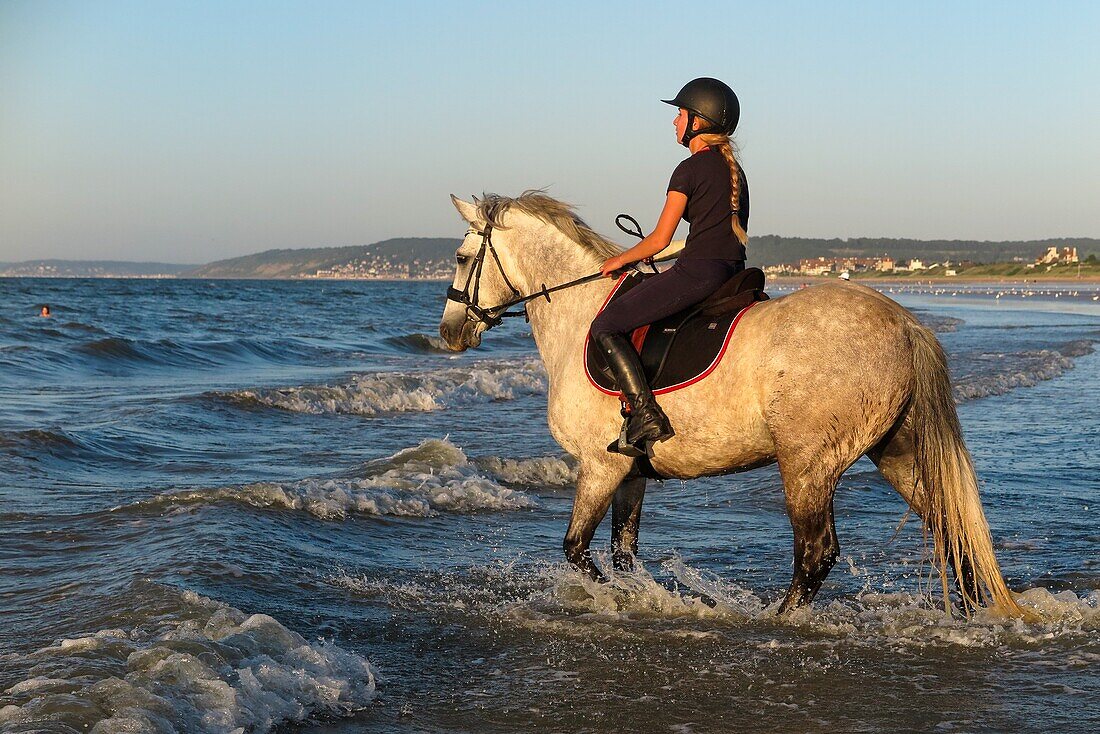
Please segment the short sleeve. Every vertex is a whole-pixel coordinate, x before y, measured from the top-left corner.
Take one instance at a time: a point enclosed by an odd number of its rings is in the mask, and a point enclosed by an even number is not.
[[[675,191],[682,193],[689,196],[694,188],[692,171],[693,167],[689,165],[692,158],[690,157],[683,160],[676,168],[673,172],[667,190],[668,192]]]

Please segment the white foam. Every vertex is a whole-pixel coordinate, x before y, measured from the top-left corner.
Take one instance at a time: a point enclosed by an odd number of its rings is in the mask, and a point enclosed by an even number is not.
[[[350,414],[372,416],[385,413],[426,412],[440,410],[451,406],[514,399],[519,396],[546,393],[547,376],[541,362],[536,359],[520,362],[485,363],[480,365],[429,372],[405,373],[375,373],[355,376],[345,384],[240,391],[227,394],[229,398],[237,401],[257,403],[294,412],[313,414]]]
[[[577,637],[623,637],[642,636],[705,637],[717,635],[773,634],[781,626],[796,634],[780,645],[799,645],[807,634],[823,644],[905,647],[947,646],[1028,649],[1037,644],[1057,642],[1065,648],[1094,637],[1100,626],[1100,589],[1080,596],[1071,591],[1054,592],[1036,587],[1016,595],[1021,605],[1041,613],[1043,620],[1029,624],[983,609],[967,620],[957,613],[949,617],[938,602],[921,593],[864,591],[848,596],[822,594],[814,604],[776,618],[781,596],[771,589],[768,602],[761,594],[709,571],[696,569],[675,556],[661,564],[661,573],[656,576],[640,564],[629,573],[611,571],[610,559],[598,552],[596,558],[609,577],[605,583],[592,581],[564,564],[531,568],[506,567],[503,577],[387,580],[342,574],[330,580],[335,585],[369,597],[381,597],[395,607],[414,609],[461,610],[463,614],[478,613],[545,635]]]
[[[1016,595],[1023,606],[1042,612],[1043,620],[1034,624],[1003,617],[984,609],[968,620],[957,615],[949,616],[926,596],[903,593],[877,593],[866,591],[850,597],[822,600],[777,619],[778,599],[769,604],[754,592],[693,569],[675,560],[665,563],[665,569],[674,573],[678,584],[660,583],[642,569],[629,574],[615,574],[607,584],[594,583],[572,572],[557,581],[550,596],[515,605],[508,616],[525,626],[584,636],[590,623],[596,621],[595,631],[610,634],[672,634],[665,625],[643,631],[636,628],[637,620],[677,620],[688,624],[691,632],[715,632],[731,625],[739,627],[780,624],[820,636],[827,642],[873,646],[923,647],[941,645],[980,648],[1010,647],[1020,649],[1057,640],[1070,643],[1095,634],[1100,625],[1100,590],[1079,598],[1072,590],[1055,593],[1039,587]]]
[[[538,457],[526,459],[511,459],[494,457],[477,460],[478,464],[492,473],[503,481],[510,484],[556,486],[570,486],[576,483],[578,466],[574,462],[560,457]]]
[[[268,615],[247,615],[232,607],[186,592],[182,596],[190,618],[165,622],[157,631],[113,629],[59,642],[29,655],[30,676],[6,690],[3,698],[14,702],[0,709],[0,726],[54,722],[95,734],[187,732],[197,734],[224,734],[266,731],[283,722],[300,722],[319,715],[342,716],[364,708],[375,695],[375,677],[368,660],[326,642],[309,642]]]
[[[1003,394],[1020,387],[1032,387],[1043,381],[1054,379],[1075,367],[1075,358],[1092,352],[1093,348],[1087,339],[1068,343],[1057,349],[1035,350],[1012,354],[987,354],[980,357],[983,362],[988,361],[990,365],[989,369],[954,379],[954,395],[958,402]]]
[[[662,564],[664,571],[674,577],[677,583],[661,583],[639,562],[632,572],[609,572],[607,582],[596,582],[563,565],[544,569],[540,572],[549,585],[545,592],[533,594],[528,600],[509,606],[505,611],[506,617],[525,626],[547,626],[562,634],[587,634],[586,628],[593,622],[615,628],[615,621],[630,623],[675,620],[690,622],[694,620],[744,622],[762,614],[767,605],[750,591],[719,579],[716,575],[690,568],[676,556]],[[605,571],[611,568],[610,559],[596,553]],[[671,631],[678,635],[688,631],[681,628]],[[620,629],[617,633],[628,633],[629,629]]]
[[[364,465],[361,476],[302,479],[294,482],[264,482],[203,490],[193,490],[165,494],[144,503],[181,505],[230,501],[255,507],[302,511],[324,520],[342,520],[351,515],[425,517],[445,513],[467,513],[516,510],[538,506],[537,501],[525,492],[504,486],[480,471],[459,448],[447,440],[429,439],[414,447]],[[516,461],[496,460],[505,474],[519,476],[525,472],[529,475],[550,474],[541,460]],[[552,459],[546,463],[560,473]]]

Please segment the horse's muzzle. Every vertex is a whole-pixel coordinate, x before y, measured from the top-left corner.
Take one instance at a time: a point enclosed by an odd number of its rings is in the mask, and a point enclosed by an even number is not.
[[[469,348],[475,348],[481,345],[481,324],[464,318],[460,321],[444,319],[441,323],[439,329],[440,336],[446,344],[448,349],[455,352],[462,352]]]

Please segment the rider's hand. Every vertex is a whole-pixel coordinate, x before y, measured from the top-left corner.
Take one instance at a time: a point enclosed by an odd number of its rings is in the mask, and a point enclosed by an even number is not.
[[[611,276],[614,272],[623,268],[628,264],[621,256],[614,256],[606,260],[601,267],[601,274],[606,277]]]

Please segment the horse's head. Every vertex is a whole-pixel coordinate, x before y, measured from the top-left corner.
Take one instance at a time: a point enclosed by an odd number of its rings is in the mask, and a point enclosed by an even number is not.
[[[500,322],[495,307],[520,295],[513,285],[516,276],[504,272],[508,261],[508,231],[494,228],[475,204],[466,202],[452,195],[452,202],[469,227],[456,253],[456,270],[439,329],[441,335],[450,350],[460,351],[481,345],[481,333]]]

